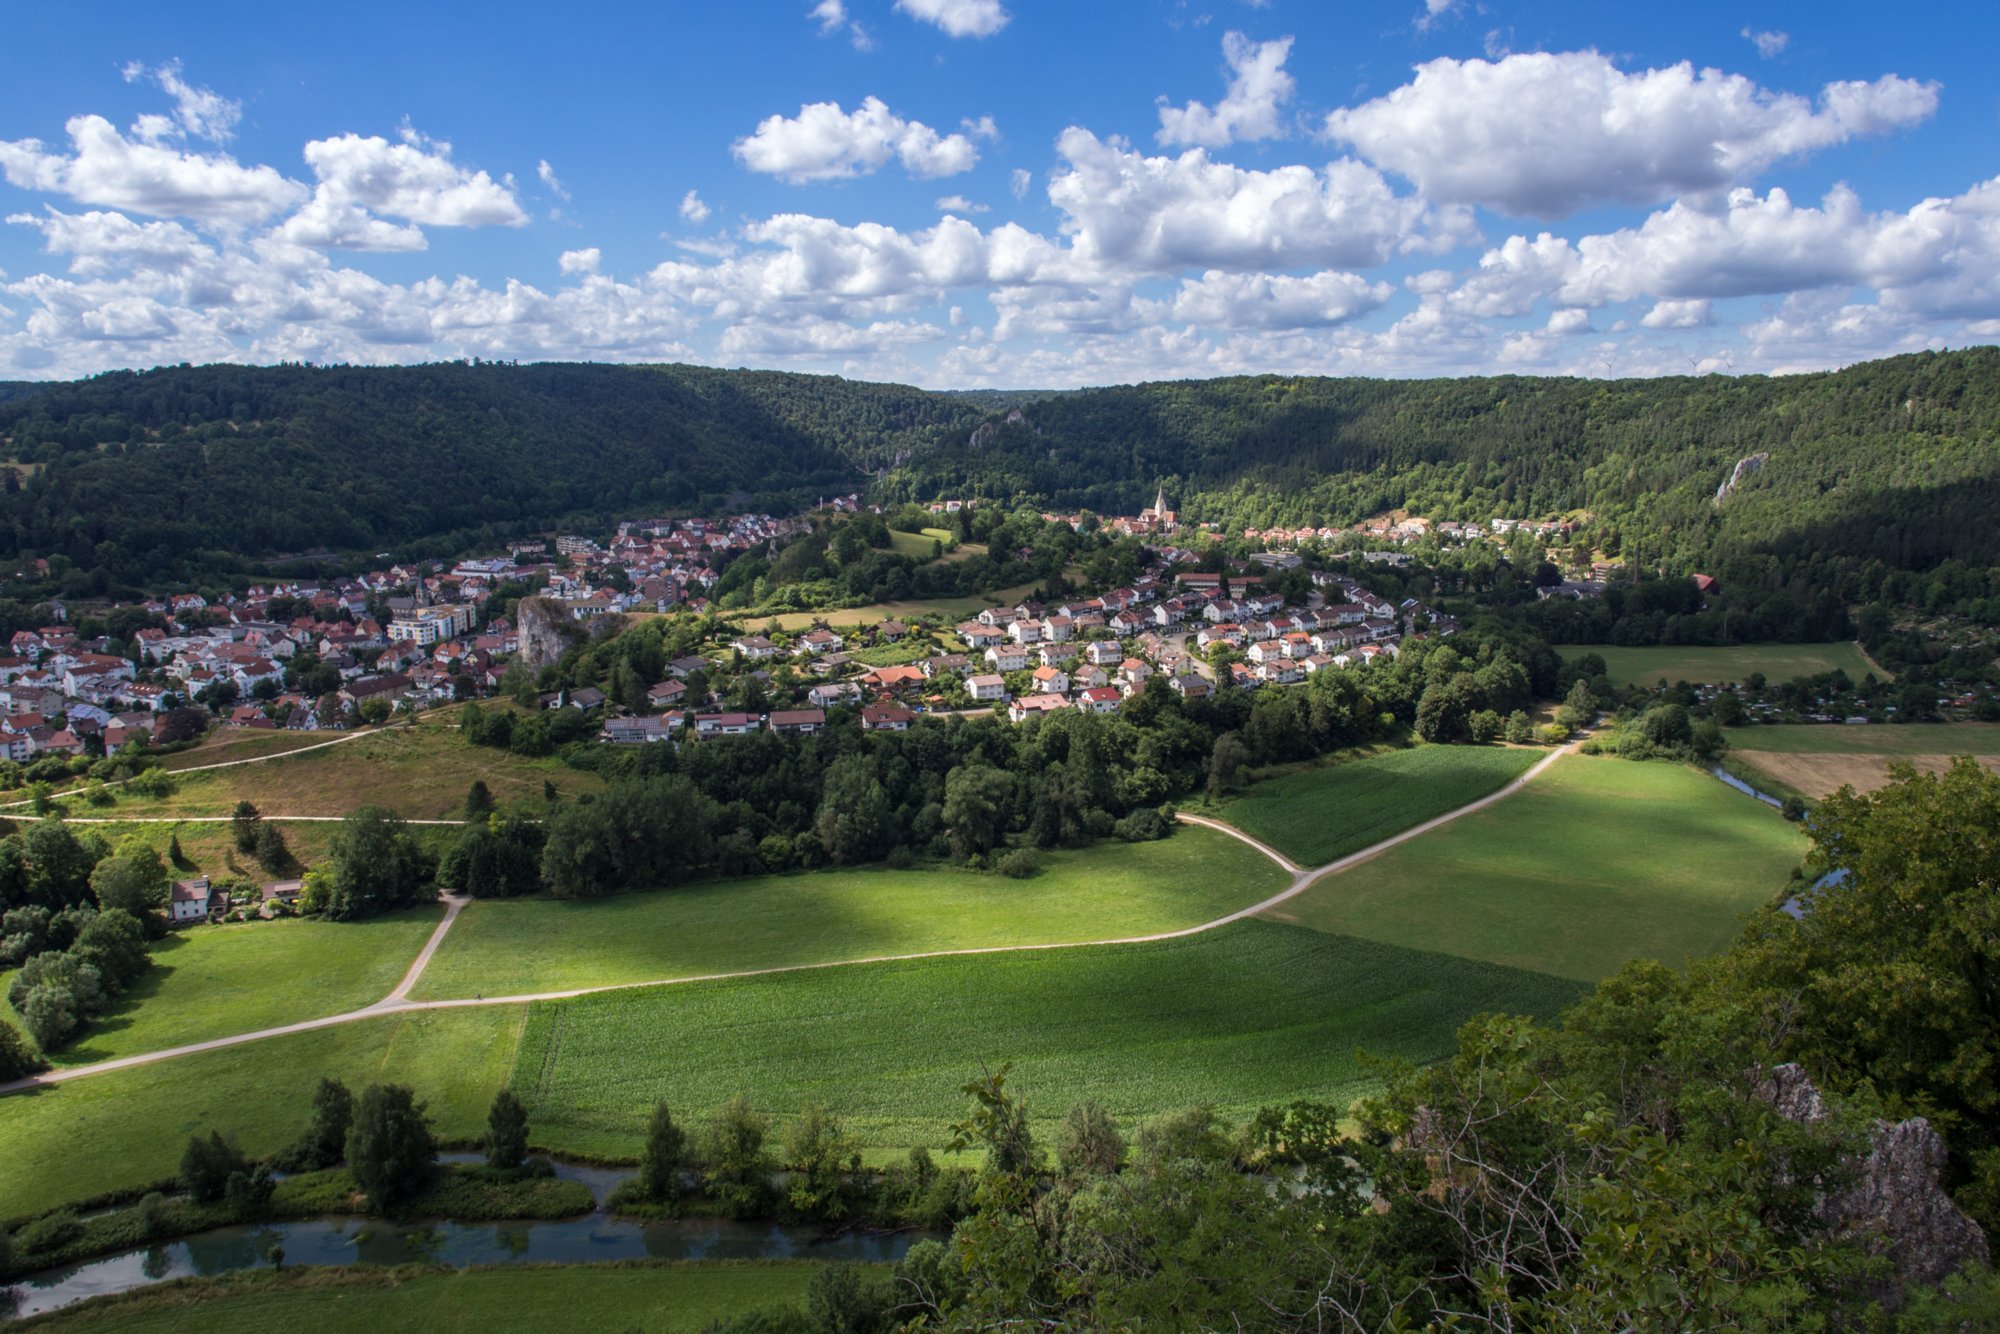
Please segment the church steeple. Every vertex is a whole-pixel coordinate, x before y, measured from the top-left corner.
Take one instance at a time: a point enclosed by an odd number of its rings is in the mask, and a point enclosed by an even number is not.
[[[1164,515],[1166,511],[1166,507],[1164,499],[1164,488],[1162,482],[1156,495],[1156,502],[1153,508],[1156,516]]]

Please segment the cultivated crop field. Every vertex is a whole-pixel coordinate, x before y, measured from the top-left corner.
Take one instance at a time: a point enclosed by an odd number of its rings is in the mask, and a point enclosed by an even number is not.
[[[1774,725],[1733,729],[1729,735],[1732,759],[1772,785],[1818,799],[1850,784],[1859,791],[1871,791],[1888,784],[1890,764],[1904,761],[1924,772],[1942,772],[1956,755],[1976,755],[1987,768],[2000,771],[2000,724],[1959,724],[1859,725]]]
[[[429,1105],[441,1136],[468,1142],[482,1133],[490,1098],[511,1071],[525,1011],[521,1006],[416,1012],[368,1020],[168,1060],[0,1098],[0,1216],[26,1216],[101,1194],[173,1177],[189,1135],[214,1131],[236,1138],[251,1155],[268,1155],[295,1139],[305,1124],[310,1097],[322,1074],[340,1079],[357,1091],[370,1081],[409,1083]]]
[[[1779,895],[1807,845],[1803,834],[1772,810],[1691,767],[1570,755],[1510,799],[1407,843],[1342,875],[1328,877],[1271,912],[1272,918],[1329,931],[1591,981],[1613,972],[1628,959],[1646,957],[1677,965],[1686,957],[1716,953],[1735,939],[1743,915]]]
[[[1225,803],[1220,817],[1275,847],[1304,867],[1322,865],[1493,792],[1524,772],[1548,752],[1522,748],[1426,746],[1308,770],[1257,783],[1242,796]]]
[[[1891,674],[1873,665],[1852,641],[1817,644],[1777,644],[1726,646],[1667,646],[1563,645],[1557,650],[1567,661],[1592,652],[1603,656],[1612,683],[1651,686],[1663,678],[1669,683],[1712,684],[1739,682],[1759,671],[1772,683],[1841,670],[1858,682],[1871,673],[1882,679],[1891,679]]]
[[[607,994],[533,1006],[512,1082],[528,1105],[536,1142],[596,1154],[634,1156],[647,1113],[657,1099],[696,1117],[736,1094],[781,1117],[817,1100],[841,1113],[863,1143],[879,1149],[941,1143],[966,1104],[959,1087],[985,1065],[1015,1062],[1011,1078],[1045,1131],[1076,1099],[1094,1098],[1128,1121],[1166,1110],[1206,1103],[1236,1118],[1266,1103],[1309,1097],[1344,1104],[1372,1085],[1357,1050],[1423,1062],[1445,1054],[1462,1022],[1485,1010],[1550,1016],[1580,993],[1578,984],[1549,976],[1262,922],[1247,922],[1164,943],[922,960]]]
[[[395,986],[443,914],[432,905],[353,923],[292,919],[225,925],[202,925],[173,933],[151,948],[155,964],[106,1016],[89,1024],[81,1037],[49,1058],[57,1065],[81,1065],[357,1009],[380,1000]],[[9,1110],[0,1104],[0,1121]]]
[[[1195,925],[1257,902],[1282,888],[1288,877],[1266,857],[1227,834],[1184,826],[1165,841],[1137,844],[1104,843],[1084,850],[1046,855],[1042,872],[1025,880],[947,869],[897,871],[877,868],[734,880],[590,901],[540,899],[477,902],[465,910],[418,984],[418,998],[512,995],[932,950],[1120,938]]]
[[[707,1263],[491,1268],[460,1271],[410,1267],[392,1269],[252,1271],[217,1279],[188,1280],[51,1315],[35,1328],[65,1334],[111,1329],[138,1334],[261,1334],[276,1327],[331,1333],[388,1334],[393,1331],[466,1331],[479,1334],[498,1329],[634,1329],[643,1328],[701,1329],[709,1322],[775,1303],[800,1304],[815,1263]]]

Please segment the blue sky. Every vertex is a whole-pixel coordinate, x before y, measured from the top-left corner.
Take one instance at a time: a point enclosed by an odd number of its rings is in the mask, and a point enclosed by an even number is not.
[[[246,4],[17,6],[8,19],[10,71],[0,104],[0,378],[41,378],[182,361],[407,362],[466,356],[771,366],[942,386],[1056,386],[1264,371],[1384,375],[1793,371],[2000,336],[2000,25],[1990,5],[1934,5],[1910,23],[1862,6],[1285,0],[761,0],[724,7],[669,0],[572,14],[518,5],[349,4],[334,11]]]

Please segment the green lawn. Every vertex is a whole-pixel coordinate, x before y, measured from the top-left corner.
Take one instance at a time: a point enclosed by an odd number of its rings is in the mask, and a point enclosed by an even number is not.
[[[1222,808],[1221,817],[1282,851],[1302,866],[1320,866],[1490,793],[1526,771],[1548,752],[1521,748],[1425,746],[1309,770],[1258,783]]]
[[[1726,735],[1733,750],[1797,754],[1864,754],[1897,756],[2000,755],[2000,724],[1966,723],[1962,724],[1854,725],[1835,724],[1762,725],[1731,728]]]
[[[33,1328],[64,1332],[113,1329],[139,1334],[197,1331],[202,1334],[259,1334],[278,1328],[381,1334],[396,1332],[591,1329],[610,1331],[694,1331],[715,1320],[774,1303],[801,1304],[815,1265],[807,1262],[757,1263],[704,1262],[679,1264],[497,1267],[445,1272],[429,1269],[255,1271],[223,1278],[188,1280],[53,1314]]]
[[[1098,940],[1150,933],[1198,924],[1259,901],[1282,888],[1288,877],[1268,859],[1234,838],[1186,826],[1164,841],[1140,844],[1103,843],[1084,850],[1046,856],[1042,872],[1026,881],[963,871],[863,869],[737,880],[589,901],[542,899],[478,902],[465,910],[419,982],[418,999],[523,994],[940,949]]]
[[[1655,685],[1662,677],[1672,685],[1683,681],[1693,684],[1739,682],[1758,671],[1774,683],[1843,669],[1857,683],[1870,673],[1886,679],[1891,675],[1871,665],[1852,641],[1817,644],[1774,644],[1727,646],[1670,646],[1624,647],[1609,645],[1563,645],[1557,650],[1567,661],[1592,652],[1602,656],[1613,684]]]
[[[1806,848],[1805,836],[1775,812],[1690,767],[1571,755],[1510,799],[1392,850],[1342,875],[1330,877],[1272,911],[1272,917],[1319,929],[1587,980],[1603,977],[1631,958],[1650,957],[1674,964],[1726,948],[1739,929],[1741,915],[1776,896]]]
[[[636,1155],[647,1112],[658,1099],[695,1118],[736,1094],[781,1117],[817,1100],[841,1113],[862,1143],[872,1147],[939,1146],[966,1105],[960,1086],[984,1064],[1015,1063],[1011,1079],[1045,1132],[1075,1101],[1089,1096],[1125,1120],[1205,1102],[1236,1118],[1263,1104],[1306,1097],[1345,1103],[1374,1085],[1356,1049],[1423,1062],[1447,1053],[1457,1028],[1476,1013],[1495,1010],[1549,1016],[1581,991],[1565,979],[1262,922],[1244,922],[1201,935],[1152,944],[934,959],[608,994],[534,1005],[514,1075],[538,1143],[605,1155]]]
[[[397,983],[442,915],[434,905],[351,924],[298,919],[230,925],[204,925],[174,933],[153,947],[155,964],[109,1014],[88,1026],[82,1037],[52,1057],[59,1065],[85,1064],[357,1009],[382,999]]]
[[[236,1138],[250,1154],[266,1155],[289,1143],[304,1128],[310,1097],[322,1074],[341,1079],[356,1091],[371,1081],[411,1084],[428,1103],[443,1136],[468,1141],[482,1133],[490,1099],[511,1070],[525,1012],[516,1006],[424,1012],[369,1020],[192,1055],[0,1098],[0,1216],[20,1216],[174,1176],[189,1135],[217,1130]]]

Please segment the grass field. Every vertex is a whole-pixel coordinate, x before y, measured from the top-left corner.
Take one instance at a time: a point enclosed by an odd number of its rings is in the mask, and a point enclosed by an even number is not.
[[[1373,1085],[1356,1049],[1423,1062],[1442,1056],[1462,1022],[1483,1010],[1550,1015],[1580,993],[1577,984],[1553,977],[1260,922],[1243,922],[1202,935],[1153,944],[926,960],[594,996],[534,1006],[514,1075],[538,1142],[607,1155],[635,1155],[647,1110],[659,1099],[696,1116],[737,1094],[780,1116],[816,1100],[838,1110],[867,1146],[937,1145],[966,1105],[959,1087],[985,1063],[1015,1062],[1010,1083],[1030,1101],[1030,1116],[1046,1130],[1078,1099],[1092,1097],[1125,1120],[1202,1103],[1238,1117],[1260,1105],[1303,1097],[1344,1103]]]
[[[382,729],[348,743],[296,756],[282,756],[257,763],[184,775],[175,794],[160,800],[125,798],[103,814],[127,818],[157,818],[193,815],[228,815],[238,800],[248,799],[270,815],[344,815],[364,804],[384,805],[407,818],[450,818],[460,814],[464,797],[473,780],[484,780],[501,807],[522,798],[540,802],[544,780],[551,782],[567,797],[603,786],[599,777],[566,768],[557,758],[529,759],[495,749],[470,745],[458,734],[456,717],[448,710],[433,713],[409,725]],[[75,814],[91,813],[74,803]]]
[[[372,1081],[409,1082],[428,1103],[443,1137],[465,1141],[479,1135],[492,1092],[511,1077],[530,1103],[532,1140],[550,1150],[634,1156],[647,1110],[660,1097],[695,1116],[739,1092],[778,1115],[819,1100],[846,1116],[866,1146],[899,1150],[915,1143],[942,1145],[948,1123],[964,1112],[959,1087],[983,1062],[1017,1061],[1015,1081],[1045,1129],[1073,1100],[1091,1095],[1127,1119],[1206,1101],[1237,1117],[1264,1103],[1306,1096],[1344,1102],[1371,1085],[1356,1049],[1421,1061],[1444,1055],[1464,1020],[1487,1009],[1549,1016],[1580,993],[1573,981],[1267,923],[1247,922],[1195,937],[1147,945],[985,955],[825,970],[616,993],[540,1005],[450,1009],[391,1016],[165,1061],[0,1100],[0,1209],[16,1217],[171,1176],[189,1134],[219,1129],[254,1154],[271,1153],[300,1133],[312,1088],[324,1073],[358,1088]]]
[[[59,1065],[80,1065],[361,1008],[381,999],[395,986],[442,915],[439,908],[425,906],[354,924],[295,919],[228,925],[205,925],[174,933],[153,947],[155,964],[106,1016],[90,1024],[81,1038],[51,1058]]]
[[[165,757],[161,766],[171,771],[287,753],[336,741],[346,734],[333,731],[309,732],[272,731],[219,728],[191,749]]]
[[[269,1154],[295,1139],[306,1123],[310,1096],[322,1075],[340,1078],[356,1091],[369,1082],[410,1083],[428,1104],[442,1136],[467,1141],[482,1133],[491,1097],[512,1069],[525,1011],[515,1006],[400,1014],[207,1052],[0,1098],[0,1216],[27,1216],[67,1203],[172,1177],[189,1135],[217,1130],[234,1137],[253,1155]]]
[[[785,613],[770,617],[751,617],[756,624],[773,623],[787,631],[803,630],[820,621],[832,626],[874,624],[886,619],[906,620],[926,616],[940,616],[950,620],[962,620],[990,607],[1014,605],[1028,597],[1039,584],[1030,583],[967,597],[884,602],[857,607],[809,612]]]
[[[1750,726],[1730,729],[1727,734],[1732,750],[1802,754],[1866,754],[1899,757],[1958,755],[2000,756],[2000,724],[1965,723],[1957,724],[1861,725],[1819,724]]]
[[[1428,746],[1370,757],[1262,781],[1221,809],[1221,817],[1282,851],[1302,866],[1320,866],[1494,791],[1527,770],[1548,752],[1532,749]]]
[[[1872,665],[1854,642],[1836,642],[1820,644],[1774,644],[1719,647],[1695,646],[1622,647],[1611,645],[1563,645],[1557,650],[1567,661],[1592,652],[1603,656],[1612,683],[1651,686],[1663,678],[1671,685],[1685,681],[1691,684],[1739,682],[1758,671],[1774,683],[1843,669],[1857,683],[1871,673],[1884,680],[1892,675]]]
[[[1689,767],[1570,755],[1510,799],[1400,846],[1345,874],[1327,878],[1270,914],[1304,926],[1585,980],[1603,977],[1631,958],[1650,957],[1672,964],[1721,950],[1737,935],[1740,916],[1777,895],[1805,848],[1805,836],[1775,812]]]
[[[520,994],[927,950],[1101,939],[1142,934],[1199,924],[1258,901],[1285,886],[1286,874],[1254,849],[1215,831],[1185,827],[1167,840],[1141,844],[1110,843],[1046,857],[1042,872],[1027,881],[953,870],[855,870],[737,880],[584,902],[543,899],[477,902],[466,909],[418,984],[418,998]]]
[[[712,1321],[775,1303],[800,1304],[815,1266],[807,1262],[753,1263],[708,1262],[680,1264],[497,1267],[458,1271],[395,1269],[256,1271],[215,1279],[189,1280],[50,1315],[33,1327],[63,1334],[109,1328],[141,1334],[258,1334],[277,1328],[380,1334],[399,1332],[591,1329],[610,1331],[695,1331]]]

